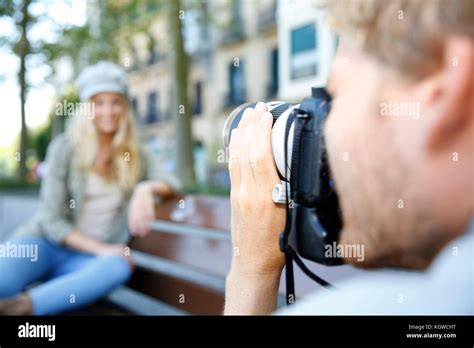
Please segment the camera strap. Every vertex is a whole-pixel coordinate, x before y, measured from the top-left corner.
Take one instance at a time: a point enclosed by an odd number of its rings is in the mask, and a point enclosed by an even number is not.
[[[324,287],[332,287],[332,285],[312,272],[304,263],[288,242],[289,235],[291,231],[292,221],[292,215],[290,209],[290,197],[293,202],[293,192],[290,187],[286,196],[286,219],[285,228],[280,237],[280,250],[285,253],[286,268],[286,299],[287,305],[293,304],[296,300],[295,295],[293,260],[297,264],[300,269],[311,279]],[[306,123],[308,115],[302,109],[294,109],[288,118],[285,131],[285,144],[288,144],[288,139],[291,127],[298,116],[302,122],[296,122],[293,134],[293,140],[292,159],[290,171],[291,178],[296,178],[296,168],[298,161],[301,133]],[[284,152],[286,177],[288,178],[288,147],[284,146]],[[291,181],[287,184],[291,185]]]

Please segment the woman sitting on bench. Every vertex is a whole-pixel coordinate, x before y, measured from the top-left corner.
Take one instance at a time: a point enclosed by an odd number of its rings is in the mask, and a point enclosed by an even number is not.
[[[0,315],[48,315],[73,310],[99,299],[115,288],[127,282],[132,272],[132,265],[126,244],[129,239],[128,225],[133,235],[144,235],[148,229],[148,224],[154,217],[154,195],[165,196],[172,193],[171,185],[157,179],[162,178],[149,153],[139,146],[134,133],[133,120],[127,99],[127,81],[125,71],[118,65],[104,61],[83,70],[76,82],[82,102],[79,114],[73,116],[66,134],[58,136],[51,142],[47,154],[48,171],[41,188],[39,213],[33,220],[18,229],[8,243],[10,248],[33,246],[37,253],[35,258],[16,257],[0,258]],[[27,286],[38,281],[44,282],[25,291]]]

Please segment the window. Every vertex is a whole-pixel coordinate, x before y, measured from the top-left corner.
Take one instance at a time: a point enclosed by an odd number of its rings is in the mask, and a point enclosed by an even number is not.
[[[244,36],[242,15],[241,12],[241,0],[231,0],[229,9],[229,13],[230,17],[227,26],[226,30],[223,31],[221,41],[222,44],[226,44],[241,40]]]
[[[138,101],[136,97],[134,97],[133,99],[132,97],[131,106],[132,106],[133,116],[138,119],[139,119],[138,105]]]
[[[193,109],[193,115],[200,115],[202,112],[202,83],[199,81],[198,80],[195,84],[195,91]]]
[[[232,25],[234,29],[240,28],[242,26],[241,7],[241,0],[232,0],[231,7],[231,11],[232,15],[231,24]]]
[[[147,123],[151,124],[157,121],[158,121],[158,108],[157,93],[153,92],[148,95],[148,104]]]
[[[270,58],[270,80],[267,89],[266,97],[269,98],[277,96],[279,84],[278,59],[278,49],[276,48],[271,51]]]
[[[232,62],[229,66],[229,93],[226,107],[227,106],[232,106],[241,104],[245,102],[245,87],[244,66],[244,62],[241,58],[240,60]]]
[[[293,29],[291,32],[291,79],[293,80],[316,75],[317,71],[317,42],[316,27],[314,23],[312,23]]]
[[[168,104],[166,108],[166,113],[164,119],[167,120],[172,120],[174,116],[173,110],[172,108],[175,103],[174,101],[174,97],[173,86],[170,86],[167,92],[168,98]]]
[[[150,65],[151,65],[157,62],[156,45],[157,47],[156,40],[151,36],[149,37],[148,46],[148,59],[147,64]]]

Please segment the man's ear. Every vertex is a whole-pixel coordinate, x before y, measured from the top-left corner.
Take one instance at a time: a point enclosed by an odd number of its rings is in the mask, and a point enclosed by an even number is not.
[[[443,59],[440,74],[440,87],[436,103],[439,108],[428,134],[427,141],[427,147],[428,151],[438,149],[447,145],[455,139],[457,139],[461,133],[468,130],[468,125],[474,121],[474,39],[467,37],[450,37],[445,41]]]

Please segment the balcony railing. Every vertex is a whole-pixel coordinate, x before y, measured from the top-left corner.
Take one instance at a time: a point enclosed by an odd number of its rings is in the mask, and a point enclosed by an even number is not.
[[[266,85],[266,98],[272,98],[276,96],[277,96],[278,90],[278,85],[277,81],[273,81],[275,80],[271,81]]]
[[[223,104],[223,108],[224,110],[241,105],[241,104],[245,103],[245,91],[243,91],[239,93],[231,93],[227,94],[224,98]]]
[[[223,31],[223,32],[220,39],[220,44],[222,45],[226,45],[241,41],[245,38],[244,32],[242,27],[242,23],[237,24],[233,25],[233,27]]]
[[[258,31],[265,31],[271,28],[277,27],[276,26],[276,3],[274,3],[271,7],[266,10],[262,11],[259,13],[257,25]]]

